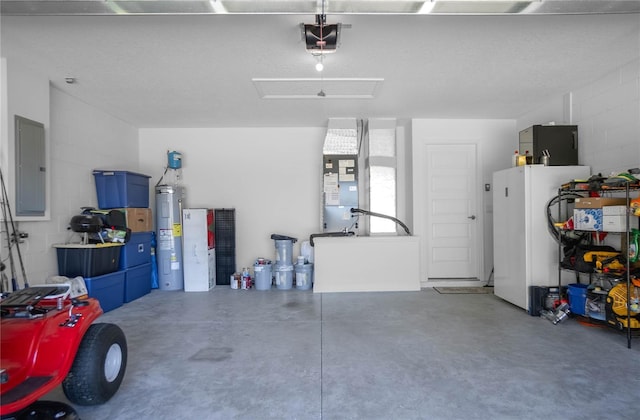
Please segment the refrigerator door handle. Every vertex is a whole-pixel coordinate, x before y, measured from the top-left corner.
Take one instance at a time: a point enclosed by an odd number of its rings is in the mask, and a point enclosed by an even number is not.
[[[193,249],[193,256],[195,257],[196,261],[198,261],[198,257],[199,257],[198,253],[198,249],[197,244],[194,244]]]

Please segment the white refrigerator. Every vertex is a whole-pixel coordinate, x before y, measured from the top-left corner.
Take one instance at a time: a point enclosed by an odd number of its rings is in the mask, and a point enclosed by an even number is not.
[[[494,263],[494,295],[529,311],[529,286],[558,286],[559,247],[548,229],[547,203],[556,196],[561,185],[574,179],[587,179],[590,175],[590,168],[585,166],[558,166],[526,165],[498,171],[493,174],[493,221]],[[568,283],[571,278],[567,277],[562,283]],[[557,207],[552,215],[557,218]]]
[[[213,230],[213,210],[202,208],[191,208],[189,209],[183,209],[182,228],[183,240],[183,256],[184,288],[185,292],[207,291],[213,288],[216,284],[215,277],[215,246]]]

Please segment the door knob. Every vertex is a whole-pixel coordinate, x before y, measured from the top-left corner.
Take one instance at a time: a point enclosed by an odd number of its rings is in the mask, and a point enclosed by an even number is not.
[[[474,215],[470,215],[472,216],[468,216],[468,219],[475,220],[476,218],[476,216]]]

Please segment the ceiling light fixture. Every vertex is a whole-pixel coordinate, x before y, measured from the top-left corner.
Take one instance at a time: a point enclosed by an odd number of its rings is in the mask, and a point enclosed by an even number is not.
[[[214,13],[219,14],[224,14],[228,13],[225,6],[223,5],[221,0],[209,0],[209,3]]]
[[[318,60],[315,66],[316,71],[321,72],[322,72],[324,68],[323,59],[323,55],[318,55],[317,58]]]
[[[423,4],[417,13],[420,14],[427,14],[431,13],[435,6],[435,0],[428,0],[423,3]]]

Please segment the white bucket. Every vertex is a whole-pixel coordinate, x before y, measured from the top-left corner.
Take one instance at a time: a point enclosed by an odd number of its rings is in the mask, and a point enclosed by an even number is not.
[[[277,289],[283,290],[287,290],[292,288],[293,284],[293,265],[284,266],[286,265],[276,265],[274,269],[274,273],[275,281]]]
[[[298,264],[295,266],[296,284],[296,288],[300,290],[307,290],[311,289],[313,280],[313,264]]]
[[[275,240],[276,252],[276,265],[291,266],[293,262],[293,254],[292,256],[293,248],[293,241],[288,239],[286,240]]]
[[[268,264],[254,264],[254,276],[255,286],[256,290],[270,290],[272,285],[272,266],[269,262]]]

